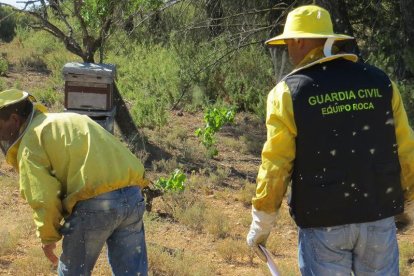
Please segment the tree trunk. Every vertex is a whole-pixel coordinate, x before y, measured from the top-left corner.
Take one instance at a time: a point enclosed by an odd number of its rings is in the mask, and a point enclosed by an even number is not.
[[[410,47],[414,47],[414,27],[413,29],[414,23],[414,6],[412,2],[412,0],[400,0],[400,7],[404,26],[404,30],[407,38],[407,43]]]
[[[412,0],[400,0],[400,8],[404,33],[406,38],[405,42],[404,40],[405,45],[403,45],[406,68],[409,70],[411,77],[414,73],[414,27],[413,29],[414,23],[414,5],[412,4]]]
[[[320,6],[328,10],[331,15],[331,19],[333,23],[334,31],[335,33],[344,34],[351,36],[354,36],[353,28],[349,20],[346,4],[344,0],[339,0],[335,1],[329,0],[316,0],[315,4]],[[346,40],[337,42],[336,44],[340,49],[342,51],[356,54],[362,62],[362,59],[359,48],[357,44],[355,39],[353,40]]]
[[[207,16],[210,20],[209,24],[210,36],[212,37],[216,37],[222,33],[223,29],[222,23],[223,11],[221,0],[206,0],[206,10]]]

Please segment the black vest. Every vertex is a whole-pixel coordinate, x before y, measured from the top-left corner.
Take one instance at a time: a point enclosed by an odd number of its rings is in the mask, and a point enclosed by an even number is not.
[[[395,215],[403,211],[403,196],[400,180],[400,166],[398,156],[392,107],[392,87],[389,79],[384,72],[367,64],[355,63],[341,58],[301,70],[284,79],[292,94],[295,122],[297,127],[296,152],[292,176],[292,188],[290,202],[291,214],[299,227],[323,227],[372,221]]]

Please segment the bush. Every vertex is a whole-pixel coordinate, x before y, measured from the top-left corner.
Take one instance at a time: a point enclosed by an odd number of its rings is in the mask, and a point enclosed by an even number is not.
[[[45,32],[29,30],[29,29],[20,26],[17,28],[16,41],[16,46],[19,47],[18,51],[18,55],[16,58],[18,62],[18,66],[22,70],[34,70],[44,72],[50,71],[53,77],[52,81],[59,85],[63,84],[62,73],[62,69],[64,64],[71,61],[80,61],[80,58],[66,50],[62,42]]]
[[[167,105],[165,101],[160,101],[155,97],[148,96],[144,96],[139,100],[135,100],[130,110],[132,116],[134,120],[137,125],[147,127],[151,129],[156,127],[159,128],[163,126],[167,123],[168,119],[168,115],[166,111],[167,107],[165,106]]]
[[[15,26],[16,28],[15,16],[11,16],[14,12],[12,8],[8,7],[0,6],[0,19],[1,17],[0,24],[0,40],[7,42],[13,41],[12,40],[15,35]]]
[[[111,52],[108,57],[108,62],[116,64],[118,72],[118,86],[122,95],[131,103],[131,112],[134,119],[139,126],[156,127],[160,127],[166,124],[167,120],[166,109],[170,107],[179,98],[181,82],[179,68],[176,55],[170,49],[164,48],[158,45],[146,45],[134,44],[130,41],[129,43],[130,49],[121,53]]]
[[[201,143],[205,146],[208,151],[209,158],[218,155],[218,151],[215,145],[216,143],[215,135],[225,124],[229,123],[233,123],[235,115],[235,111],[231,108],[227,108],[223,107],[222,108],[210,107],[205,110],[204,117],[205,126],[202,128],[198,128],[195,132],[196,136],[201,139]]]
[[[0,74],[1,76],[5,76],[7,74],[8,70],[8,64],[7,60],[4,59],[0,57]]]
[[[118,69],[118,85],[122,94],[131,102],[134,119],[139,126],[155,127],[166,124],[167,119],[164,113],[165,109],[176,107],[193,111],[214,103],[226,103],[234,106],[239,110],[253,111],[263,119],[265,115],[265,105],[267,94],[276,83],[272,71],[272,64],[269,56],[262,46],[255,45],[236,51],[229,61],[223,60],[218,61],[228,45],[228,41],[220,39],[214,42],[197,43],[192,41],[183,42],[182,37],[176,34],[171,34],[168,44],[155,44],[144,39],[137,43],[121,32],[117,38],[108,42],[108,49],[107,62],[116,64]]]
[[[270,57],[262,47],[254,44],[253,46],[243,49],[233,55],[230,61],[220,64],[208,71],[201,73],[199,77],[200,81],[200,86],[205,88],[207,98],[213,102],[220,101],[224,101],[236,106],[239,110],[250,111],[255,113],[263,118],[265,117],[265,105],[267,94],[276,82],[273,75],[272,68],[273,68]],[[214,53],[217,49],[206,49],[206,52],[202,58],[206,59]]]
[[[38,89],[35,89],[31,91],[37,100],[41,102],[49,108],[51,107],[55,107],[57,105],[62,105],[63,101],[63,93],[59,93],[59,92],[50,87],[46,88]]]

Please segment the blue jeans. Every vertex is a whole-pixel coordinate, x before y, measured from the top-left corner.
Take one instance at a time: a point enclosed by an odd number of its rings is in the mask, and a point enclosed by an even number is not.
[[[138,187],[127,187],[121,189],[100,195],[94,198],[78,202],[75,207],[71,215],[66,219],[64,224],[60,231],[63,236],[62,253],[60,257],[58,269],[58,275],[70,275],[83,276],[90,275],[102,249],[106,242],[108,250],[108,258],[112,271],[113,275],[137,275],[146,276],[148,271],[147,255],[143,222],[142,218],[145,208],[144,200]]]
[[[338,276],[347,275],[351,275],[351,270],[356,276],[365,275],[370,275],[399,276],[399,257],[395,223],[393,216],[385,219],[372,222],[344,225],[332,227],[299,229],[299,265],[302,275],[307,276],[313,275],[317,276],[332,275]]]

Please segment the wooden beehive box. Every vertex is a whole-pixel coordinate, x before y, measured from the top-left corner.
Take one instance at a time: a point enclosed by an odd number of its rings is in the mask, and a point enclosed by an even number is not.
[[[116,69],[114,65],[106,64],[80,63],[76,62],[72,62],[64,65],[63,72],[65,83],[65,96],[64,105],[67,110],[97,110],[108,111],[113,109],[113,96],[114,82],[116,75]]]

